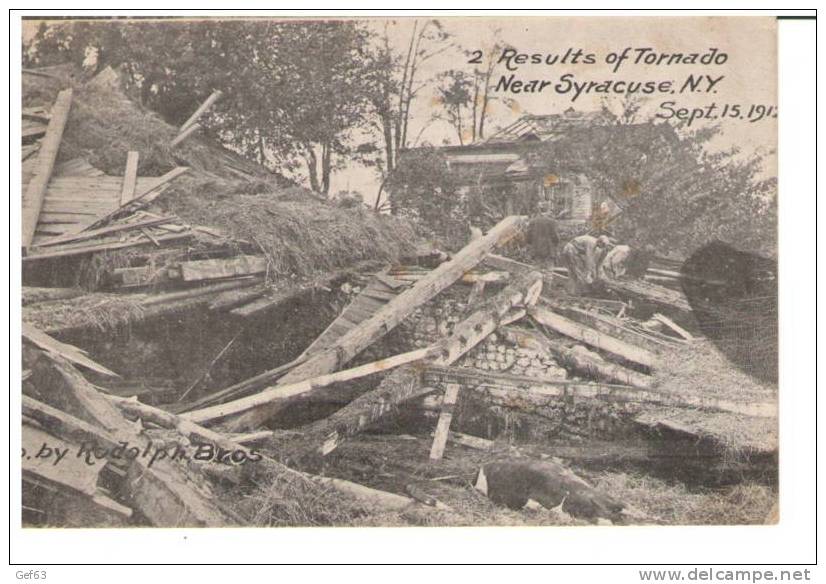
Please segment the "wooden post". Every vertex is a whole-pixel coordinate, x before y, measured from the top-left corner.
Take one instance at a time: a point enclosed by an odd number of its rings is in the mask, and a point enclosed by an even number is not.
[[[64,129],[68,118],[72,100],[72,89],[67,89],[60,92],[52,108],[50,120],[39,150],[34,174],[28,185],[23,197],[22,210],[22,245],[25,249],[30,246],[36,230],[38,220],[44,201],[47,188],[59,149]]]
[[[220,90],[215,90],[196,110],[180,127],[180,132],[183,132],[201,118],[203,114],[207,112],[212,106],[216,102],[221,98],[223,94]]]
[[[120,205],[124,205],[134,198],[137,179],[137,175],[139,158],[139,153],[136,151],[128,151],[127,160],[125,169],[120,201]]]
[[[449,430],[453,414],[453,410],[457,401],[460,385],[451,383],[447,385],[442,402],[442,411],[438,420],[430,453],[430,460],[435,461],[441,459],[443,455],[449,434]]]
[[[170,143],[169,147],[173,148],[185,140],[202,127],[197,123],[190,126],[186,129],[179,133]]]
[[[504,219],[482,237],[473,241],[462,249],[449,261],[434,269],[408,289],[391,300],[373,316],[342,336],[331,346],[316,354],[283,377],[279,383],[288,384],[325,374],[337,370],[374,342],[388,333],[420,306],[434,297],[481,261],[491,249],[506,242],[520,232],[526,218],[518,216],[511,216]],[[230,421],[229,430],[236,431],[254,429],[280,410],[281,406],[277,403],[270,408],[261,408]]]
[[[537,305],[529,309],[529,314],[539,323],[557,332],[597,348],[650,368],[655,367],[658,362],[657,356],[649,351],[629,344],[625,342],[570,320],[556,313],[545,307]]]

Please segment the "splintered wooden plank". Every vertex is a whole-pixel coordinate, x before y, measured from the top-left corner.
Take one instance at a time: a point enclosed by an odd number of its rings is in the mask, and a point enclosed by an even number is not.
[[[137,181],[137,174],[139,158],[139,153],[136,151],[129,151],[128,153],[122,188],[120,198],[120,205],[124,205],[134,198]]]
[[[173,221],[177,218],[173,217],[158,217],[130,223],[122,223],[95,230],[86,231],[76,234],[66,235],[38,243],[37,246],[49,246],[90,239],[122,231],[126,231],[146,227],[153,226]]]
[[[132,200],[102,217],[90,225],[87,229],[95,229],[103,227],[120,216],[128,214],[137,210],[142,206],[148,203],[152,199],[153,193],[159,192],[168,183],[189,170],[189,167],[176,167],[160,177],[155,177],[148,179],[144,182],[138,178],[137,194]]]
[[[262,273],[266,271],[267,259],[263,256],[255,256],[242,255],[231,258],[181,262],[180,269],[183,281],[194,281],[223,278]]]
[[[22,323],[22,333],[25,338],[41,348],[52,353],[59,355],[72,362],[85,367],[102,374],[116,377],[119,375],[92,360],[83,354],[78,348],[68,344],[63,343],[55,339],[27,323]]]
[[[22,231],[21,238],[23,247],[28,247],[32,242],[50,178],[53,170],[65,126],[68,119],[72,98],[72,89],[66,89],[59,93],[52,109],[51,118],[36,159],[37,163],[35,172],[27,187],[23,197],[22,212]]]
[[[674,321],[663,315],[656,312],[652,317],[652,318],[660,322],[675,332],[681,337],[686,340],[690,341],[694,339],[693,335],[675,323]]]
[[[58,246],[54,246],[45,250],[30,254],[23,258],[24,263],[25,262],[62,257],[120,249],[153,243],[147,239],[142,238],[134,240],[102,243],[85,245],[79,244],[66,244]],[[188,232],[180,234],[172,234],[161,236],[154,238],[159,242],[166,242],[182,240],[191,238],[192,234]]]

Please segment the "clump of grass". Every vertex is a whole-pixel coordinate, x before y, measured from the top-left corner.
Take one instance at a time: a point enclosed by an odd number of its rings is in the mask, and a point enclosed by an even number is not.
[[[145,310],[131,299],[123,296],[95,293],[67,300],[40,303],[23,309],[23,321],[45,331],[63,331],[82,328],[93,328],[105,332],[142,320]]]
[[[770,487],[755,483],[744,483],[725,488],[691,491],[683,484],[670,484],[658,479],[642,475],[619,473],[605,473],[597,479],[596,486],[644,513],[657,523],[672,525],[761,525],[767,522],[777,501],[777,492]]]

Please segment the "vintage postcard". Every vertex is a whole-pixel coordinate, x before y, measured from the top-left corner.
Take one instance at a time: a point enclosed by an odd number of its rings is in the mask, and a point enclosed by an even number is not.
[[[344,18],[24,18],[22,25],[22,524],[26,528],[380,526],[764,525],[778,522],[777,167],[777,24],[774,17],[348,17]]]

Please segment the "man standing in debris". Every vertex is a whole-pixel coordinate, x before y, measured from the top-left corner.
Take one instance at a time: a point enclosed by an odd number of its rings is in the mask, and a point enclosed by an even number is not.
[[[607,236],[596,237],[588,234],[575,237],[564,246],[562,250],[563,261],[568,270],[568,278],[567,287],[569,294],[588,294],[599,277],[599,269],[604,257],[613,245]]]
[[[547,203],[539,203],[538,209],[538,213],[531,218],[527,230],[527,242],[530,248],[533,259],[546,265],[555,263],[559,241],[556,223],[552,217],[548,213]]]

